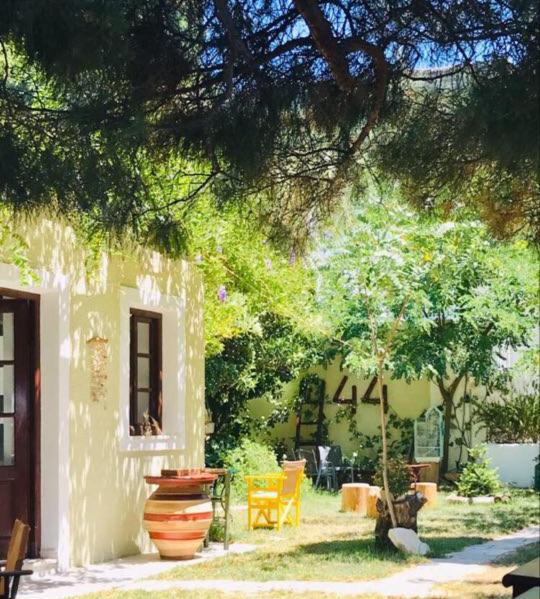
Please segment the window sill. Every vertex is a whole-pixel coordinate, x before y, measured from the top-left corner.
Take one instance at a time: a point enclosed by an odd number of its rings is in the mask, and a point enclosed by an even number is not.
[[[176,450],[181,450],[185,449],[185,444],[179,435],[156,435],[152,436],[134,436],[122,437],[120,441],[120,450],[126,452],[156,452]]]

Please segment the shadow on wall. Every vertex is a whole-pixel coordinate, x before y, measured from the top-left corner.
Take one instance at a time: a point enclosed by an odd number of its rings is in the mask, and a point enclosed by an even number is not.
[[[77,242],[73,231],[57,222],[39,220],[21,224],[21,233],[28,243],[32,268],[63,274],[69,278],[70,292],[69,308],[62,316],[69,320],[69,339],[61,340],[61,352],[70,357],[69,414],[60,415],[60,425],[66,428],[69,417],[69,464],[59,464],[60,476],[69,479],[71,565],[81,565],[150,550],[151,546],[142,527],[143,503],[152,490],[143,481],[144,474],[159,473],[161,468],[201,466],[204,459],[204,383],[203,292],[201,279],[186,262],[168,260],[157,253],[127,246],[123,256],[100,255],[93,268],[86,269],[90,257]],[[185,446],[183,450],[148,452],[129,452],[120,450],[120,351],[120,290],[122,286],[143,288],[156,299],[164,295],[185,297],[186,325],[179,343],[185,343]],[[88,341],[95,338],[106,339],[100,370],[102,393],[91,395],[92,356]],[[47,453],[43,451],[42,462],[47,460]],[[42,352],[55,349],[42,347]]]

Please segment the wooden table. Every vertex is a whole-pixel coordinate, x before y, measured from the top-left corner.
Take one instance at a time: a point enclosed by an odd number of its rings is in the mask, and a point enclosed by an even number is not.
[[[210,498],[212,503],[213,521],[215,522],[217,518],[216,511],[217,506],[220,505],[223,512],[224,528],[224,539],[223,546],[226,551],[229,547],[229,543],[230,505],[230,499],[232,471],[224,468],[205,468],[204,471],[215,475],[218,477],[212,485],[210,492]],[[207,535],[204,544],[206,548],[209,544],[209,535]]]
[[[516,598],[530,589],[540,586],[540,558],[536,558],[508,573],[503,577],[502,581],[503,587],[513,587],[513,593],[512,597]]]
[[[429,463],[416,463],[414,464],[409,464],[406,466],[411,476],[413,483],[416,485],[419,481],[421,470],[431,467]]]

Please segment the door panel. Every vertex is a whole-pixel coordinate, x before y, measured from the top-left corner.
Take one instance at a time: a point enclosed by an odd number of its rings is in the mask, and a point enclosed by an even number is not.
[[[35,370],[34,351],[34,306],[30,300],[16,299],[0,299],[0,555],[5,554],[13,522],[17,518],[29,523],[34,533],[35,527],[34,514],[35,496],[34,471],[35,466],[34,445],[34,374]]]

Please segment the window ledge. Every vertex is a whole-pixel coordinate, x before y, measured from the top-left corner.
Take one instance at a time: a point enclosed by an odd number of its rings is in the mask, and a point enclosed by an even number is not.
[[[176,450],[181,450],[185,449],[185,445],[180,435],[156,435],[152,436],[136,436],[122,437],[120,441],[120,450],[126,452],[154,452]]]

